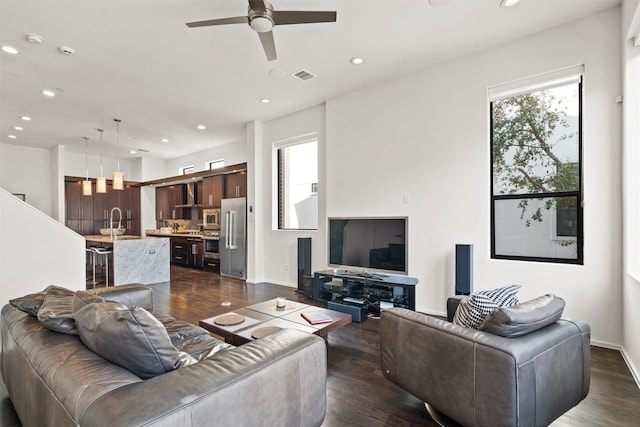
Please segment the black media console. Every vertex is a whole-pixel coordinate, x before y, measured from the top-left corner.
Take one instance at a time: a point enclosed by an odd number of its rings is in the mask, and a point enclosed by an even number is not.
[[[334,307],[339,304],[355,309],[367,307],[368,313],[378,316],[381,309],[393,306],[415,310],[415,287],[418,282],[416,278],[405,276],[382,273],[364,273],[346,270],[327,270],[314,273],[315,282],[314,299],[320,301],[331,302]]]

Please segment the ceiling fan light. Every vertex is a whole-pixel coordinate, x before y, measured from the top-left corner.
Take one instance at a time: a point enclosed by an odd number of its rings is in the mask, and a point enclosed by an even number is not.
[[[249,24],[251,28],[260,33],[268,32],[272,30],[274,24],[272,20],[268,16],[264,15],[265,16],[259,16],[252,18]]]

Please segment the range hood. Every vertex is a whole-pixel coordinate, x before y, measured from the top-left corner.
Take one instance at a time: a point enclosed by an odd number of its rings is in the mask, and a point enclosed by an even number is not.
[[[185,208],[200,207],[203,205],[198,204],[197,195],[197,182],[189,182],[182,185],[183,193],[183,204],[176,204],[175,207],[180,208]]]

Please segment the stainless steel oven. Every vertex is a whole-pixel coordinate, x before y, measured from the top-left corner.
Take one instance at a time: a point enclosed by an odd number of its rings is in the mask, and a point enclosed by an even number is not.
[[[220,230],[204,230],[202,237],[204,249],[204,258],[215,259],[219,259],[219,246]]]
[[[208,230],[220,230],[220,219],[221,209],[203,209],[203,229]]]

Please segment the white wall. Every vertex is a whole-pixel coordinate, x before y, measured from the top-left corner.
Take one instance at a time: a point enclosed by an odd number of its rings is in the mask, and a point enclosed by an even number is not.
[[[263,215],[262,237],[264,277],[256,276],[255,281],[263,281],[295,287],[297,286],[297,237],[312,237],[312,272],[327,268],[326,254],[325,173],[325,106],[320,105],[263,124],[262,176],[256,176],[256,193],[263,193],[262,205],[256,205],[256,215]],[[318,194],[319,226],[317,231],[303,230],[299,231],[274,229],[274,211],[277,207],[277,186],[273,172],[274,159],[273,144],[304,135],[314,135],[318,141],[319,174],[318,179]]]
[[[634,47],[631,38],[640,28],[640,3],[636,0],[624,2],[622,8],[623,27],[622,25],[624,98],[623,108],[624,112],[623,130],[624,134],[624,174],[626,179],[624,189],[625,210],[624,214],[625,242],[623,297],[623,354],[635,377],[636,381],[640,386],[640,335],[637,330],[640,323],[640,173],[638,166],[638,159],[640,155],[640,101],[640,47]]]
[[[444,313],[446,298],[454,293],[454,247],[456,243],[474,243],[475,290],[486,289],[510,283],[522,284],[520,296],[526,300],[551,291],[567,300],[565,315],[590,321],[594,341],[605,344],[620,343],[622,338],[621,309],[621,163],[620,106],[613,101],[621,92],[620,69],[620,9],[614,8],[600,14],[492,49],[328,101],[326,107],[326,216],[377,215],[409,215],[409,275],[418,278],[417,309]],[[490,260],[489,148],[487,87],[579,64],[585,64],[584,134],[585,246],[585,266]]]
[[[39,291],[52,284],[75,290],[85,289],[85,242],[82,237],[38,210],[14,197],[8,192],[0,187],[0,270],[0,307],[13,298]]]
[[[26,202],[50,216],[54,216],[54,200],[52,193],[51,178],[52,174],[51,153],[49,149],[34,148],[0,143],[0,187],[4,188],[11,193],[21,193],[26,194]]]
[[[165,176],[174,176],[179,175],[179,169],[183,167],[193,165],[195,168],[195,172],[206,170],[209,161],[224,159],[226,166],[247,162],[247,147],[244,141],[235,141],[230,143],[214,147],[210,149],[190,154],[166,161],[165,170]]]
[[[71,176],[84,177],[86,174],[85,159],[85,154],[70,152],[65,152],[65,176]],[[90,178],[98,177],[100,173],[100,157],[91,154],[87,156],[88,174]],[[103,171],[104,175],[107,179],[111,179],[113,171],[117,170],[117,166],[118,162],[116,158],[103,157]],[[132,161],[128,159],[120,159],[120,169],[124,174],[125,181],[130,180],[134,180],[132,177]]]

